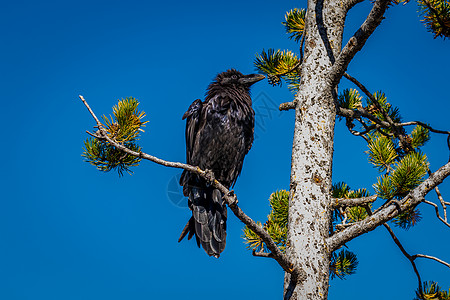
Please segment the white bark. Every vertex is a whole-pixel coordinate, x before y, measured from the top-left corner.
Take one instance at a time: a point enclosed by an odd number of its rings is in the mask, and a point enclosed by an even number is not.
[[[333,92],[326,83],[326,78],[334,60],[341,48],[343,27],[346,13],[341,2],[334,0],[325,1],[309,0],[306,21],[306,34],[304,60],[302,64],[301,85],[297,98],[295,126],[292,157],[291,173],[287,257],[299,267],[306,271],[306,275],[301,278],[292,278],[290,274],[286,273],[285,280],[285,299],[326,299],[328,292],[329,270],[329,258],[330,254],[326,246],[326,239],[329,235],[331,204],[331,183],[333,148],[333,141],[336,110],[333,97]]]

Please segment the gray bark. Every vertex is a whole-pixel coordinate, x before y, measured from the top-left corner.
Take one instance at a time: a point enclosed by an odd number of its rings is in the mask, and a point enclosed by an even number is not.
[[[296,99],[295,128],[293,144],[290,187],[288,238],[287,257],[298,267],[305,270],[306,276],[296,277],[286,272],[285,279],[285,299],[326,299],[328,294],[329,266],[330,253],[327,248],[326,240],[329,234],[330,223],[331,201],[331,183],[334,132],[336,109],[333,96],[335,91],[327,82],[327,76],[341,48],[342,42],[342,35],[346,12],[341,2],[334,0],[321,1],[317,0],[309,0],[306,18],[306,32],[304,60],[302,64],[301,81],[300,89]]]

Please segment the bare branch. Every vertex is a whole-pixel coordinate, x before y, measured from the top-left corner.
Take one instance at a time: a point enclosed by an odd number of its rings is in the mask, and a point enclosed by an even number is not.
[[[419,121],[411,121],[409,122],[399,123],[395,123],[395,126],[406,126],[415,125],[419,125],[428,129],[432,132],[437,133],[445,134],[449,134],[450,136],[450,131],[448,131],[438,130],[433,128],[427,124]]]
[[[418,282],[419,292],[422,293],[422,281],[419,273],[416,266],[415,261],[414,263],[415,257],[412,256],[408,254],[392,230],[389,225],[385,223],[384,226],[388,231],[395,243],[399,248],[404,255],[410,262],[411,263],[418,280]]]
[[[271,252],[274,258],[285,271],[301,278],[305,276],[304,270],[297,267],[295,269],[285,254],[281,252],[281,251],[267,232],[241,210],[236,203],[238,203],[237,198],[232,191],[228,190],[227,188],[214,178],[214,173],[208,170],[203,170],[198,167],[182,163],[163,160],[154,156],[141,152],[137,152],[130,149],[110,138],[100,122],[84,98],[80,94],[80,98],[88,109],[92,116],[95,120],[99,129],[99,134],[98,138],[106,140],[111,145],[124,152],[137,157],[148,160],[161,165],[168,167],[183,169],[196,174],[207,180],[213,186],[221,191],[224,199],[232,211],[236,216],[239,219],[261,238]]]
[[[435,187],[435,191],[438,198],[440,202],[443,209],[444,218],[443,218],[447,223],[447,209],[446,205],[450,205],[449,204],[445,202],[443,197],[438,187]],[[428,170],[428,174],[432,173],[430,172],[432,171]]]
[[[346,72],[342,75],[356,85],[362,92],[374,102],[377,102],[373,95],[373,94],[370,93],[366,87],[355,78],[351,76]]]
[[[361,206],[374,202],[377,198],[377,195],[372,196],[359,198],[332,198],[332,207],[336,208],[337,207],[344,207]]]
[[[450,264],[438,258],[432,256],[420,254],[416,254],[411,257],[414,259],[418,257],[431,259],[436,261],[448,267],[449,268],[450,268]]]
[[[418,254],[412,255],[408,254],[398,239],[395,235],[393,231],[388,224],[385,223],[384,226],[388,231],[395,243],[399,248],[405,257],[409,260],[412,265],[418,279],[419,290],[422,294],[422,282],[418,271],[415,263],[415,259],[419,257],[421,258],[425,258],[434,260],[450,268],[450,264],[438,258],[431,256],[422,254]]]
[[[272,253],[268,253],[260,251],[258,252],[257,253],[254,249],[252,252],[252,255],[258,257],[273,258],[273,257]]]
[[[281,111],[286,111],[291,109],[295,109],[296,105],[296,101],[294,100],[295,101],[287,102],[280,104],[279,109]]]
[[[343,73],[344,77],[345,77],[351,81],[361,89],[376,107],[383,115],[383,116],[395,134],[395,136],[399,139],[400,143],[400,145],[402,145],[408,148],[411,148],[410,144],[407,141],[405,134],[400,130],[398,125],[395,124],[391,118],[383,108],[378,101],[373,95],[374,94],[370,93],[366,87],[356,79],[348,74],[349,73]]]
[[[354,238],[374,229],[377,227],[390,220],[401,212],[415,206],[424,200],[425,195],[441,183],[444,179],[450,175],[450,162],[448,162],[432,174],[418,186],[407,194],[402,200],[398,201],[399,207],[396,205],[387,205],[372,215],[361,221],[355,223],[350,227],[327,238],[328,250],[333,251]]]
[[[337,107],[337,114],[340,116],[348,118],[355,119],[360,117],[364,117],[370,120],[384,128],[388,128],[392,125],[388,123],[388,122],[380,120],[370,113],[365,109],[361,107],[357,109],[350,109],[339,107]]]
[[[361,26],[349,40],[340,53],[330,71],[327,80],[330,89],[333,89],[339,82],[350,62],[359,50],[361,50],[367,40],[381,22],[384,14],[390,4],[390,0],[376,0],[368,16]]]
[[[432,202],[425,200],[423,200],[424,203],[434,206],[437,218],[441,221],[447,226],[450,227],[450,224],[440,216],[439,211],[438,205]]]

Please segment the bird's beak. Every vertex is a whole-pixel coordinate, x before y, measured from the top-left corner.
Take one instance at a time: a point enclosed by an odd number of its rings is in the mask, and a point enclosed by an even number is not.
[[[265,78],[265,76],[260,74],[248,74],[250,75],[246,75],[240,78],[239,81],[242,84],[249,85],[249,86]]]

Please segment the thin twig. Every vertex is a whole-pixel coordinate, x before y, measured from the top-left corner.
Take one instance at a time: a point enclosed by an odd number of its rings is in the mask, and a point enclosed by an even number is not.
[[[443,218],[447,223],[447,209],[446,205],[448,205],[444,200],[444,199],[438,187],[435,187],[435,191],[438,198],[440,202],[443,209],[444,218]],[[430,169],[429,171],[428,169],[428,175],[432,174],[431,173]]]
[[[419,121],[412,121],[408,122],[400,123],[395,123],[396,126],[406,126],[415,125],[419,125],[430,130],[431,132],[443,134],[450,134],[450,131],[438,130],[433,128],[427,124]]]
[[[300,278],[304,277],[304,271],[298,267],[294,267],[285,254],[281,252],[281,251],[267,232],[241,210],[236,203],[238,203],[237,198],[234,194],[218,181],[216,180],[212,171],[207,170],[203,170],[198,167],[182,163],[163,160],[154,156],[141,152],[137,152],[130,149],[110,138],[101,123],[92,110],[83,96],[79,95],[80,98],[89,111],[96,122],[100,135],[95,137],[106,140],[110,144],[120,150],[131,155],[157,163],[164,166],[183,169],[196,174],[207,180],[210,184],[221,191],[224,199],[232,211],[236,216],[239,219],[261,238],[273,255],[273,257],[286,272],[294,274]]]
[[[431,205],[435,208],[435,210],[437,218],[447,226],[450,227],[450,224],[440,216],[439,211],[438,205],[432,202],[425,200],[422,201],[425,203]]]
[[[258,251],[253,250],[252,253],[253,256],[258,257],[273,258],[273,254],[271,253],[264,252],[260,251],[256,252]]]
[[[438,258],[432,256],[421,254],[416,254],[411,257],[414,259],[418,257],[422,258],[426,258],[434,260],[448,267],[449,268],[450,268],[450,264]]]
[[[280,104],[279,109],[281,111],[286,111],[291,109],[295,109],[296,105],[296,101],[294,99],[294,101],[282,103]]]
[[[422,287],[422,281],[420,275],[416,266],[415,261],[414,263],[415,258],[407,253],[406,251],[388,224],[384,223],[384,226],[388,231],[395,243],[399,248],[403,254],[410,262],[411,263],[418,280],[418,285],[420,294],[424,293],[423,292]]]
[[[355,78],[351,76],[347,73],[346,72],[342,75],[348,79],[360,88],[382,114],[385,120],[387,121],[395,134],[395,135],[399,140],[401,145],[407,148],[411,148],[410,144],[407,140],[405,135],[398,125],[397,127],[396,125],[392,119],[386,111],[380,104],[378,100],[374,97],[372,93],[370,93],[366,87]]]

